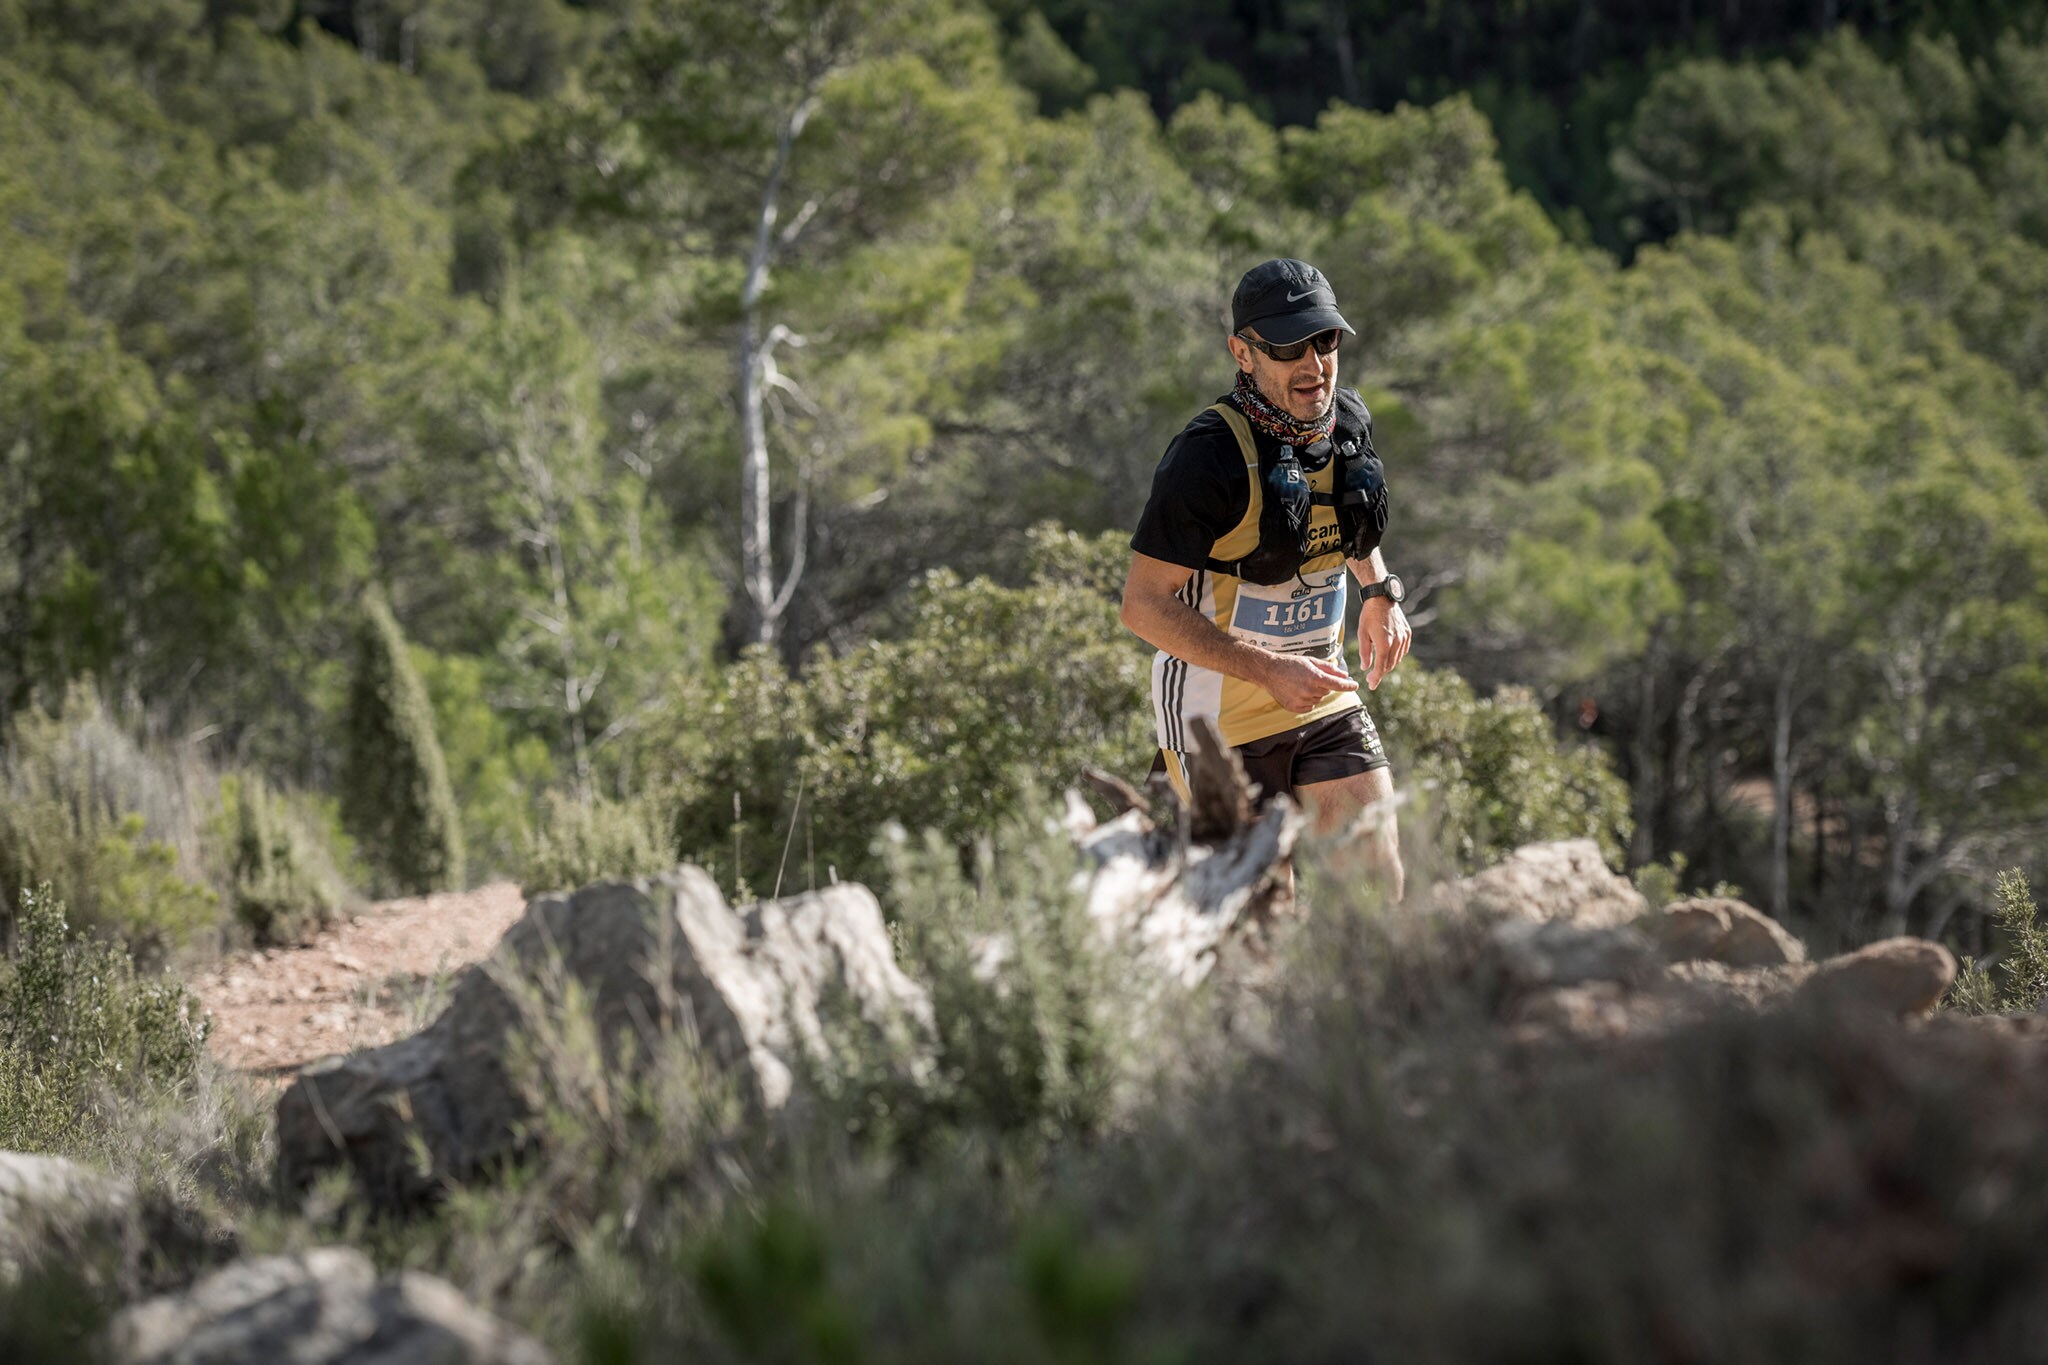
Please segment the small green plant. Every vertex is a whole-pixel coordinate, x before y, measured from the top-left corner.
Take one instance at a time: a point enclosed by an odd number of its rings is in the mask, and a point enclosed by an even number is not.
[[[946,1128],[1042,1142],[1095,1133],[1107,1123],[1131,1057],[1133,992],[1090,919],[1074,880],[1079,856],[1070,839],[1040,813],[1027,809],[976,845],[970,866],[937,831],[915,844],[898,829],[884,835],[883,848],[897,918],[894,927],[903,967],[931,992],[937,1035],[935,1066],[916,1093],[882,1105],[870,1097],[867,1113],[913,1149]],[[871,1065],[866,1074],[879,1080],[889,1073]]]
[[[1633,884],[1652,910],[1659,910],[1681,896],[1682,879],[1688,862],[1684,854],[1674,852],[1663,862],[1647,863],[1633,873]]]
[[[228,875],[235,917],[260,944],[296,941],[332,922],[351,894],[331,849],[318,833],[318,824],[303,817],[286,797],[273,791],[259,776],[230,776],[222,778],[220,826],[232,832],[222,839],[230,848]]]
[[[197,1002],[182,984],[139,977],[131,959],[117,945],[71,933],[62,903],[47,884],[19,897],[17,948],[0,973],[0,1150],[66,1150],[92,1139],[104,1124],[106,1097],[177,1087],[191,1079],[201,1061],[208,1025]]]
[[[72,686],[56,714],[32,708],[18,716],[0,739],[0,897],[0,931],[4,928],[14,890],[48,882],[79,925],[119,939],[147,958],[188,942],[215,923],[219,901],[200,871],[203,836],[196,813],[205,774],[172,754],[142,746],[107,711],[89,682]]]
[[[2000,954],[1987,965],[1967,958],[1945,1002],[1949,1008],[1968,1014],[2017,1013],[2036,1011],[2048,993],[2048,926],[2043,925],[2027,879],[2017,867],[1998,874],[1994,890],[1994,918],[2002,942]]]
[[[820,651],[795,675],[771,652],[748,652],[668,720],[660,765],[674,775],[674,845],[684,858],[712,867],[720,884],[761,894],[828,884],[833,875],[880,886],[888,869],[875,850],[874,833],[886,820],[939,831],[962,853],[996,830],[1030,794],[1066,785],[1087,764],[1141,779],[1154,751],[1148,694],[1151,653],[1117,622],[1117,594],[1129,553],[1120,535],[1089,539],[1047,527],[1032,533],[1030,579],[1020,587],[936,570],[913,585],[878,636],[839,655]]]

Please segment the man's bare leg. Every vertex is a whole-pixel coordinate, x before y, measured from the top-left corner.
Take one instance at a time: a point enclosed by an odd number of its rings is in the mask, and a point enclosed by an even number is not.
[[[1403,897],[1405,877],[1393,804],[1394,786],[1390,768],[1382,767],[1361,774],[1325,782],[1302,785],[1297,791],[1314,818],[1316,834],[1327,835],[1345,828],[1369,807],[1385,802],[1372,826],[1360,837],[1370,877],[1388,893],[1391,902],[1398,903]]]

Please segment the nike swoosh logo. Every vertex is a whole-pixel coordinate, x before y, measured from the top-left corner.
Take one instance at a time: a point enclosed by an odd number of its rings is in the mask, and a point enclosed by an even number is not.
[[[1301,293],[1288,293],[1286,301],[1291,303],[1310,296],[1316,291],[1313,287]]]

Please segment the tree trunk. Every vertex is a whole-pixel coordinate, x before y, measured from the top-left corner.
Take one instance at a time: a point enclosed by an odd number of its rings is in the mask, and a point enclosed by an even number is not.
[[[1338,0],[1328,0],[1325,6],[1325,15],[1337,64],[1342,96],[1348,104],[1362,107],[1365,103],[1359,81],[1354,47],[1345,8]]]
[[[1690,820],[1694,799],[1694,775],[1691,768],[1698,745],[1698,725],[1701,700],[1708,681],[1706,671],[1702,668],[1688,680],[1676,709],[1669,763],[1666,770],[1667,834],[1673,847],[1688,846],[1693,828]]]
[[[592,776],[584,711],[584,680],[579,669],[573,630],[569,629],[573,610],[570,596],[567,570],[558,521],[551,516],[546,530],[547,540],[546,552],[551,580],[551,593],[560,626],[556,638],[562,666],[564,701],[569,728],[578,802],[586,809],[592,804]]]
[[[736,362],[743,444],[741,502],[741,580],[753,614],[753,637],[756,643],[772,647],[778,642],[781,622],[801,569],[801,561],[794,562],[782,592],[777,592],[774,577],[770,464],[764,409],[765,354],[760,302],[767,286],[772,265],[782,183],[795,141],[814,107],[814,98],[807,93],[784,119],[757,216],[755,238],[744,280]]]
[[[1909,795],[1887,801],[1885,809],[1887,843],[1884,915],[1880,927],[1880,937],[1898,936],[1905,932],[1908,910],[1914,890],[1911,884],[1908,847],[1917,812],[1913,798]]]
[[[1789,905],[1789,851],[1792,816],[1792,715],[1794,699],[1794,667],[1788,664],[1781,667],[1774,697],[1773,731],[1771,752],[1773,812],[1770,863],[1770,904],[1772,916],[1782,921],[1786,916]]]
[[[1654,860],[1656,853],[1654,822],[1661,784],[1656,762],[1657,738],[1656,688],[1658,671],[1662,656],[1661,629],[1653,638],[1645,656],[1640,679],[1637,717],[1630,747],[1633,784],[1633,828],[1628,862],[1642,867]]]
[[[749,297],[741,322],[737,361],[743,443],[742,458],[741,513],[742,584],[753,613],[754,642],[772,647],[778,635],[779,619],[771,612],[773,585],[770,465],[766,441],[759,350],[758,305]],[[749,296],[754,295],[750,272]]]

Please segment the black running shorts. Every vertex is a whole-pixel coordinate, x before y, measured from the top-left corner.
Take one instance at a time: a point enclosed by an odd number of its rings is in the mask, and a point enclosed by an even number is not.
[[[1294,797],[1303,786],[1341,779],[1389,766],[1374,724],[1363,705],[1235,748],[1249,778],[1258,788],[1259,805],[1280,791]],[[1152,772],[1166,774],[1168,757],[1162,751],[1155,756]]]

